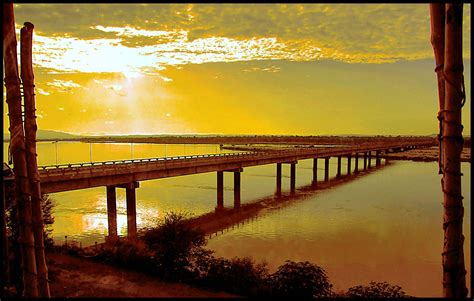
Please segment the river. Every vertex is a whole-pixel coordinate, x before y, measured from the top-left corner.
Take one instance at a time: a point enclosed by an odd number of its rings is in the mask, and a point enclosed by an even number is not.
[[[344,290],[353,285],[366,284],[371,281],[384,281],[401,286],[407,293],[417,296],[442,296],[441,254],[443,246],[442,215],[442,195],[436,162],[394,161],[374,172],[329,189],[305,192],[304,196],[288,206],[267,213],[210,238],[207,245],[219,256],[230,258],[236,256],[250,256],[257,261],[265,260],[271,272],[286,260],[309,261],[319,265],[327,271],[335,290]],[[137,218],[138,228],[151,225],[170,211],[183,211],[195,216],[214,210],[216,204],[216,173],[193,175],[140,182],[140,186],[137,190]],[[62,142],[39,142],[38,147],[38,160],[40,165],[140,158],[225,152],[216,145],[170,145]],[[69,240],[76,240],[84,246],[103,241],[103,237],[107,234],[107,220],[105,187],[50,194],[55,201],[53,235],[57,243],[62,243],[66,234]],[[273,195],[275,188],[275,164],[245,168],[242,177],[241,204]],[[462,180],[465,212],[464,221],[465,244],[464,249],[468,284],[471,276],[470,265],[471,224],[470,163],[462,163]],[[297,188],[312,183],[312,160],[302,160],[297,163]],[[121,235],[126,235],[125,189],[117,189],[118,228]],[[233,178],[231,173],[224,173],[224,203],[226,207],[233,207]],[[289,191],[289,165],[283,165],[283,193]],[[330,177],[335,177],[336,159],[330,161]],[[319,165],[318,179],[322,179],[324,175],[322,160]],[[4,142],[4,162],[6,158],[7,144]],[[343,159],[343,172],[347,162]]]

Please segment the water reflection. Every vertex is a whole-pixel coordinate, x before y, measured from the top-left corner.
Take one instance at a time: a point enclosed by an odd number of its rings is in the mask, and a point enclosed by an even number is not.
[[[325,190],[305,200],[263,216],[257,219],[209,240],[209,246],[216,251],[218,256],[251,256],[258,260],[266,260],[273,271],[287,259],[298,261],[306,260],[319,264],[327,270],[336,289],[346,289],[351,286],[376,280],[385,281],[402,286],[406,292],[418,296],[441,296],[442,273],[441,268],[441,254],[443,245],[442,216],[442,197],[436,163],[404,162],[395,162],[382,170],[330,190]],[[465,238],[465,260],[468,271],[467,282],[470,283],[470,226],[471,222],[469,202],[465,202],[464,232]],[[464,200],[470,200],[470,164],[462,164]]]
[[[346,289],[353,285],[366,284],[370,281],[385,281],[402,286],[407,293],[419,296],[441,296],[441,254],[443,245],[442,216],[442,197],[436,161],[431,163],[397,161],[377,171],[338,186],[313,193],[301,188],[312,183],[312,160],[302,160],[297,163],[296,186],[302,201],[290,202],[291,206],[267,208],[255,218],[246,219],[211,238],[208,245],[221,257],[251,256],[257,260],[266,260],[272,270],[288,259],[312,261],[326,269],[336,289]],[[214,211],[216,204],[216,173],[200,174],[140,182],[140,187],[137,191],[137,218],[138,228],[151,225],[168,211],[186,211],[196,216]],[[67,234],[69,239],[76,239],[87,245],[103,241],[107,231],[105,187],[50,194],[58,203],[54,210],[55,221],[53,235],[59,244]],[[241,205],[271,197],[275,191],[276,165],[266,165],[246,168],[242,175]],[[143,145],[133,144],[133,157],[140,158],[179,155],[214,153],[219,151],[219,145],[167,145]],[[470,283],[471,271],[470,244],[471,238],[470,163],[462,163],[462,182],[465,210],[464,225],[466,266],[468,270],[466,283]],[[89,156],[89,143],[71,143],[59,142],[58,147],[58,163],[88,162]],[[93,144],[92,161],[128,159],[131,154],[130,144]],[[119,234],[126,235],[125,189],[117,189],[117,205]],[[55,164],[55,145],[51,143],[38,143],[39,165]],[[233,208],[233,176],[226,173],[224,177],[224,207]],[[283,165],[282,194],[289,194],[289,165]],[[335,178],[337,159],[330,159],[330,177]],[[322,159],[319,163],[318,179],[324,178]],[[363,160],[359,159],[359,168],[363,166]]]

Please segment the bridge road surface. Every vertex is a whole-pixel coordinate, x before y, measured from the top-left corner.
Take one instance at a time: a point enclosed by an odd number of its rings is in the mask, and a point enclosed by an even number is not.
[[[406,142],[404,143],[389,143],[367,144],[356,146],[348,146],[328,148],[310,148],[290,150],[280,150],[260,152],[249,152],[217,154],[169,157],[143,159],[70,164],[63,165],[43,166],[39,168],[41,188],[42,193],[50,193],[81,189],[104,186],[111,186],[148,180],[210,172],[241,170],[246,167],[277,163],[287,163],[305,159],[350,156],[361,153],[368,153],[370,159],[372,151],[378,154],[401,150],[431,146],[433,142]]]

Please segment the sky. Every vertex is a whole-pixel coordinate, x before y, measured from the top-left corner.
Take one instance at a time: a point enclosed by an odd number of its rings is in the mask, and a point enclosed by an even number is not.
[[[34,23],[33,51],[38,123],[39,128],[88,135],[113,134],[267,134],[312,135],[357,134],[378,135],[429,135],[438,133],[437,113],[438,109],[437,85],[433,52],[430,42],[429,4],[90,4],[14,4],[17,32],[25,21]],[[463,55],[467,100],[463,110],[464,134],[470,135],[470,4],[465,4],[463,18]],[[8,129],[7,105],[4,100],[4,130]]]

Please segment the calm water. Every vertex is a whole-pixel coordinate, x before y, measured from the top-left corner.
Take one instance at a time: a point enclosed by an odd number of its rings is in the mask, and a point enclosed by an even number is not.
[[[219,256],[230,258],[234,256],[252,256],[256,261],[266,260],[272,272],[287,259],[298,261],[307,260],[322,266],[327,272],[336,290],[346,289],[351,286],[376,281],[384,281],[402,286],[407,293],[418,296],[441,296],[441,255],[443,243],[442,218],[442,197],[436,163],[395,161],[375,172],[359,177],[352,181],[326,190],[306,193],[304,198],[278,210],[274,210],[235,228],[211,238],[208,245]],[[154,219],[160,218],[167,212],[173,210],[185,211],[195,215],[213,211],[216,205],[216,173],[201,174],[141,182],[137,194],[137,216],[138,227],[152,224]],[[55,211],[54,238],[59,243],[63,241],[65,235],[86,245],[102,241],[107,232],[105,187],[50,194],[58,202]],[[60,142],[57,146],[59,163],[98,161],[104,160],[155,157],[175,155],[213,153],[222,152],[217,145],[202,145],[92,144],[92,157],[89,144],[83,143]],[[246,168],[242,174],[242,203],[248,203],[273,194],[275,189],[275,164],[256,167]],[[468,270],[467,280],[470,284],[470,220],[470,164],[464,162],[461,169],[464,174],[462,179],[465,211],[464,224],[466,266]],[[56,144],[38,143],[39,165],[56,164]],[[312,159],[297,162],[297,187],[310,184],[312,175]],[[126,235],[125,189],[117,189],[119,233]],[[224,177],[225,188],[224,199],[225,206],[233,207],[233,176],[226,173]],[[283,191],[289,191],[289,165],[283,165]],[[330,177],[336,176],[336,159],[330,161]],[[319,164],[318,178],[322,179],[324,173],[322,159]]]

